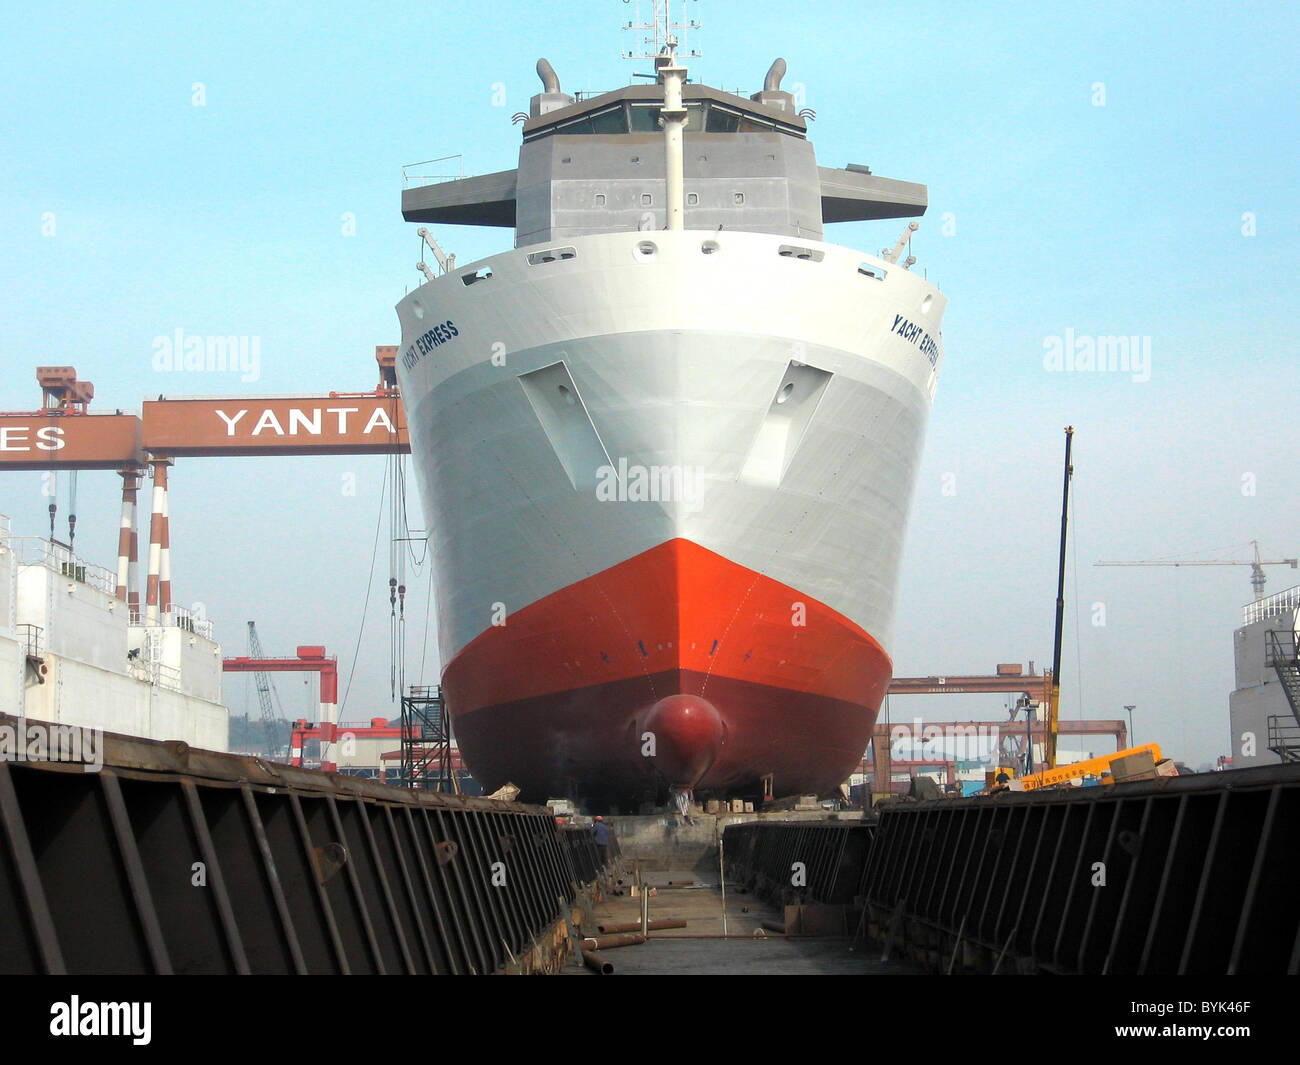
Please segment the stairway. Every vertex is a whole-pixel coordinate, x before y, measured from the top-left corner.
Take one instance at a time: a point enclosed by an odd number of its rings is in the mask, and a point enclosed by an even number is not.
[[[1266,640],[1266,665],[1272,665],[1278,677],[1297,723],[1300,726],[1300,651],[1296,632],[1270,631],[1265,634]]]
[[[1273,667],[1279,679],[1295,720],[1294,726],[1282,716],[1270,716],[1268,723],[1269,731],[1268,747],[1285,762],[1300,762],[1300,648],[1296,632],[1278,631],[1266,631],[1265,664]]]

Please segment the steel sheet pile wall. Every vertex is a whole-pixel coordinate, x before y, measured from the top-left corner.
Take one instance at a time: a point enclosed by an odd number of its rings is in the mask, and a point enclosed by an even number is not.
[[[561,841],[571,863],[577,883],[586,884],[595,881],[603,870],[592,828],[583,826],[565,825],[561,830]],[[605,858],[605,867],[614,863],[620,854],[613,828],[608,830],[608,841]]]
[[[862,822],[802,822],[755,822],[727,825],[723,835],[724,872],[729,882],[743,884],[764,900],[777,905],[813,902],[841,905],[854,901],[875,828]]]
[[[1300,916],[1294,874],[1300,841],[1300,768],[1268,767],[1117,786],[882,807],[878,832],[861,886],[878,936],[935,967],[981,971],[1048,971],[1097,974],[1295,974],[1300,960]]]
[[[106,737],[104,768],[0,762],[0,971],[7,973],[490,973],[506,968],[545,969],[568,950],[566,908],[598,871],[590,831],[560,831],[545,808],[413,792],[345,777],[121,737]]]

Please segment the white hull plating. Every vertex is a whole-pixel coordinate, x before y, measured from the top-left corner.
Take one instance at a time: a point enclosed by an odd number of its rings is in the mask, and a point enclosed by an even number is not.
[[[422,286],[397,305],[402,328],[398,375],[435,558],[440,646],[444,666],[475,637],[516,610],[670,539],[682,537],[824,603],[873,635],[888,651],[904,526],[942,356],[940,329],[946,298],[924,280],[898,267],[840,246],[763,234],[689,231],[602,234],[510,251],[456,270]]]

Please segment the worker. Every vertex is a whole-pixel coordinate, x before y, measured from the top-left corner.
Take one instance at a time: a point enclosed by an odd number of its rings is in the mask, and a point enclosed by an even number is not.
[[[599,859],[599,865],[603,869],[606,864],[608,841],[608,827],[601,816],[596,816],[593,827],[594,837]]]
[[[694,825],[694,821],[690,814],[690,810],[692,798],[691,789],[687,788],[672,788],[672,794],[673,804],[676,810],[684,819],[687,825]]]

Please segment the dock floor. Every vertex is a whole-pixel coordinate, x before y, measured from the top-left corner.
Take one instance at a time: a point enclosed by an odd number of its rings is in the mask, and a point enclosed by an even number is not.
[[[848,938],[790,938],[762,929],[761,921],[781,921],[782,913],[747,893],[739,893],[729,884],[726,893],[726,938],[723,934],[723,895],[717,882],[668,887],[666,881],[679,879],[671,870],[646,874],[646,882],[655,889],[650,896],[650,920],[686,919],[687,928],[651,932],[648,943],[604,950],[601,954],[614,965],[615,975],[763,975],[767,974],[828,975],[906,974],[920,971],[897,960],[882,964],[879,949],[859,940],[854,946]],[[607,895],[594,909],[595,925],[639,922],[641,899],[628,895]],[[569,973],[593,975],[577,957],[571,962]],[[592,928],[584,928],[583,935],[597,934]]]

